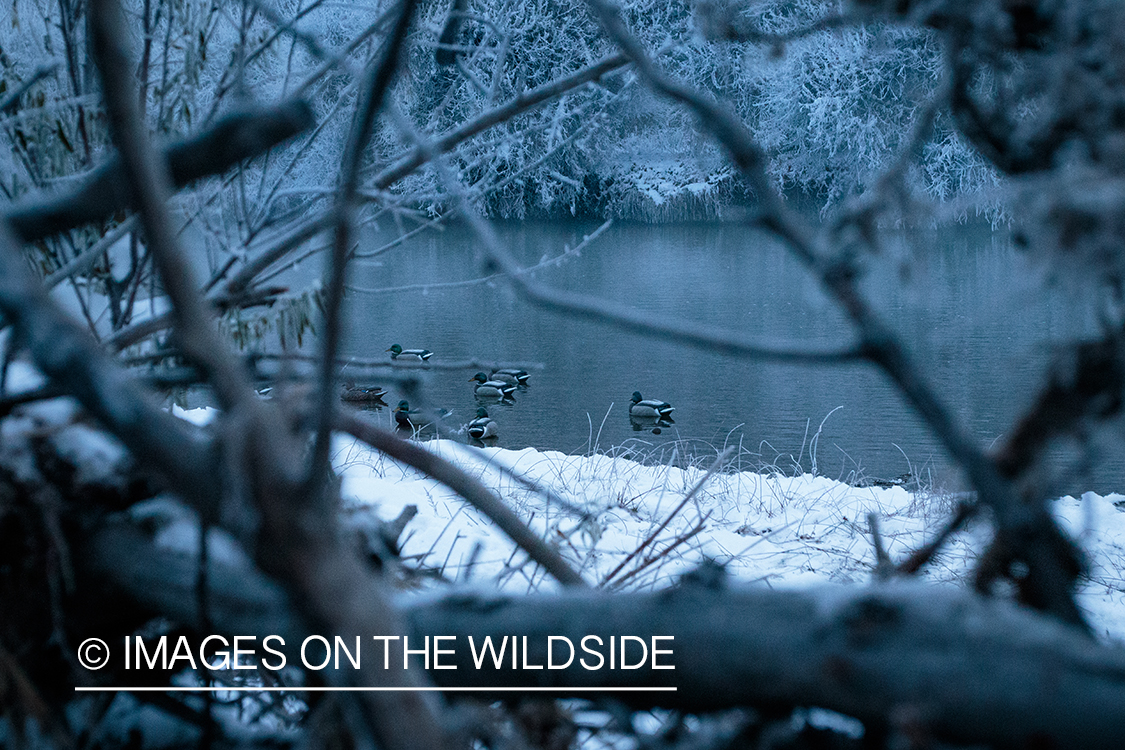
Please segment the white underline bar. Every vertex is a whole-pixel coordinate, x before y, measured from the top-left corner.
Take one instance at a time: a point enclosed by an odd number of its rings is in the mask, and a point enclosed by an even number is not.
[[[127,686],[121,687],[81,687],[75,687],[75,692],[96,692],[105,693],[128,692],[564,692],[569,693],[584,692],[677,692],[677,687],[478,687],[346,687],[324,686],[300,687],[260,686],[204,687],[200,686],[182,687]]]

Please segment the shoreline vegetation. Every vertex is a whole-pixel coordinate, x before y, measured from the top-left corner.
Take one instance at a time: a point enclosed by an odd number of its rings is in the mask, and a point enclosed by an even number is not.
[[[734,581],[785,588],[800,588],[831,583],[862,583],[872,577],[877,563],[869,518],[873,515],[890,559],[899,564],[932,539],[934,529],[953,514],[958,502],[950,493],[894,487],[856,487],[822,476],[724,468],[709,473],[706,466],[646,465],[625,457],[600,454],[576,456],[534,449],[472,448],[448,439],[423,442],[424,446],[478,477],[542,537],[551,540],[586,579],[613,591],[664,589],[708,560],[721,564]],[[334,445],[334,460],[341,476],[345,515],[367,507],[389,524],[412,504],[419,509],[402,534],[401,554],[426,580],[463,583],[499,581],[501,590],[519,594],[543,585],[554,588],[540,569],[528,564],[502,532],[452,491],[408,468],[349,439],[341,438]],[[1053,514],[1075,538],[1080,538],[1090,561],[1090,573],[1077,595],[1097,637],[1117,643],[1125,637],[1125,589],[1120,584],[1119,540],[1125,535],[1125,495],[1085,493],[1079,498],[1068,496],[1052,501]],[[988,537],[988,523],[971,521],[948,541],[941,554],[922,570],[927,582],[963,586],[970,580],[976,552]],[[545,503],[541,497],[497,470],[497,464],[534,482],[589,516],[580,518]]]
[[[710,462],[697,457],[691,465],[677,465],[674,452],[662,463],[641,462],[627,450],[573,455],[552,450],[475,447],[447,438],[419,440],[419,445],[476,477],[541,537],[549,540],[586,579],[611,591],[644,591],[664,589],[708,561],[720,564],[736,581],[785,588],[864,582],[875,574],[877,552],[872,541],[872,517],[889,559],[904,566],[913,553],[932,541],[934,529],[954,515],[966,496],[913,482],[913,486],[861,486],[792,467],[744,465],[731,451],[719,451]],[[512,594],[556,586],[487,517],[442,483],[350,437],[340,434],[333,443],[332,462],[340,478],[345,526],[362,528],[371,514],[400,531],[399,550],[409,587],[486,582]],[[1052,513],[1074,538],[1081,539],[1091,567],[1077,594],[1097,637],[1113,642],[1125,641],[1125,587],[1120,584],[1120,540],[1125,537],[1125,495],[1089,493],[1053,499]],[[990,534],[988,522],[970,517],[921,572],[925,582],[963,586],[970,580],[976,553]],[[205,425],[218,414],[211,408],[175,409],[177,417]]]

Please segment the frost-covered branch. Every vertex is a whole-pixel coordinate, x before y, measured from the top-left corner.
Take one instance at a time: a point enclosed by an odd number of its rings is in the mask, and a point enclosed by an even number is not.
[[[628,58],[621,54],[614,54],[574,73],[517,95],[512,101],[483,113],[427,144],[427,148],[417,148],[410,154],[401,158],[372,178],[371,183],[376,189],[384,189],[410,174],[437,155],[448,152],[456,145],[492,127],[554,99],[569,91],[589,82],[596,81],[609,73],[628,64]]]
[[[21,98],[39,81],[52,75],[58,70],[58,62],[40,66],[12,92],[8,93],[0,103],[0,114],[7,115],[16,110]]]

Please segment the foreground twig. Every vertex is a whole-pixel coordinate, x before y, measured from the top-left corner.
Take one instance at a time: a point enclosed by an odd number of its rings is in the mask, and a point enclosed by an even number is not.
[[[960,529],[979,509],[979,504],[975,501],[966,501],[958,502],[957,510],[953,517],[946,522],[932,540],[916,551],[896,566],[895,572],[906,575],[914,575],[934,557],[951,535]]]
[[[125,371],[120,369],[106,356],[87,331],[82,330],[52,302],[25,262],[16,240],[0,222],[0,311],[14,327],[18,340],[29,350],[36,365],[50,380],[77,398],[85,408],[120,439],[141,463],[159,471],[192,502],[211,502],[218,492],[218,480],[211,445],[196,428],[167,414]]]
[[[563,585],[583,587],[587,585],[583,578],[551,547],[527,527],[520,518],[481,483],[448,461],[419,446],[347,413],[338,413],[335,419],[339,428],[386,454],[415,468],[452,489],[490,519],[537,563]]]
[[[128,54],[123,45],[126,38],[124,19],[116,0],[92,0],[90,9],[92,54],[99,70],[113,137],[121,158],[123,178],[118,181],[127,188],[136,203],[147,242],[172,304],[178,338],[186,353],[204,366],[213,380],[218,396],[227,407],[252,397],[246,374],[225,351],[212,324],[210,313],[198,292],[193,270],[182,253],[166,205],[171,195],[171,179],[165,162],[159,160],[148,139],[139,111],[138,98],[130,82],[132,78]]]
[[[318,375],[320,388],[316,416],[315,433],[308,480],[310,490],[323,480],[322,474],[328,467],[335,395],[332,388],[343,315],[343,303],[348,255],[352,244],[355,203],[362,160],[374,126],[376,116],[383,107],[384,99],[398,67],[400,55],[415,7],[415,0],[400,0],[399,11],[379,59],[370,71],[343,158],[340,188],[336,198],[334,225],[335,233],[325,289],[325,318],[322,336],[322,356]]]
[[[313,114],[307,103],[297,100],[284,102],[273,107],[228,115],[206,131],[165,148],[162,155],[174,185],[179,188],[204,177],[225,171],[239,162],[256,156],[312,126]],[[26,242],[32,242],[106,217],[133,204],[135,196],[130,193],[121,160],[115,157],[94,173],[85,185],[76,191],[45,202],[38,201],[13,209],[7,217],[17,235]]]

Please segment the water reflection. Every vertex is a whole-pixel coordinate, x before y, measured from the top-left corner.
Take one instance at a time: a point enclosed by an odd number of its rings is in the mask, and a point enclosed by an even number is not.
[[[629,413],[629,421],[633,431],[636,432],[646,431],[656,435],[662,434],[663,430],[673,425],[674,421],[670,418],[662,418],[658,416],[639,416]]]

